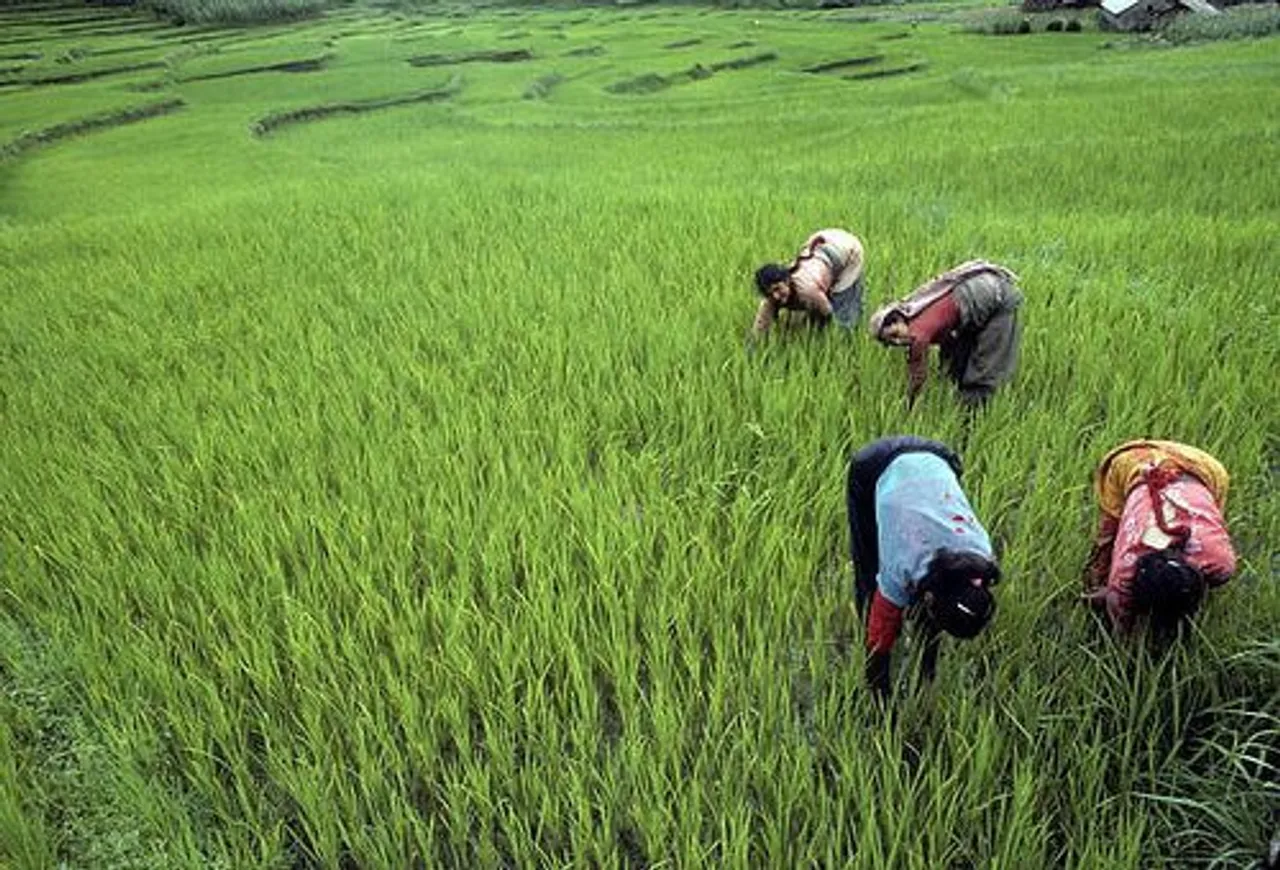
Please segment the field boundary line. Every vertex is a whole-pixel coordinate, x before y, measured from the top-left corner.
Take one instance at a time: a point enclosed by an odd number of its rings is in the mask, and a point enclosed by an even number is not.
[[[13,159],[33,149],[106,128],[122,126],[173,113],[185,107],[186,102],[178,97],[164,101],[129,107],[121,110],[89,116],[23,134],[0,147],[0,163]]]

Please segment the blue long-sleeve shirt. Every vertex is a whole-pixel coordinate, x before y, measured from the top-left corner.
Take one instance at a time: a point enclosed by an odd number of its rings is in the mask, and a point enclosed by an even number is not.
[[[936,551],[940,549],[974,553],[991,559],[993,555],[989,536],[978,520],[950,465],[939,456],[926,452],[909,452],[894,459],[880,476],[876,484],[875,495],[879,555],[878,590],[889,602],[904,609],[915,602],[917,587]]]

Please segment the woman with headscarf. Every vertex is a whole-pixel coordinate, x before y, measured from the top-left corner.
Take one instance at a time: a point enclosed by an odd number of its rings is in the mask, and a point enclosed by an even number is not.
[[[981,259],[961,264],[920,286],[907,298],[882,307],[871,317],[870,331],[883,345],[908,347],[908,402],[913,405],[927,378],[928,348],[937,344],[948,375],[955,382],[966,405],[979,406],[985,403],[999,386],[1011,378],[1017,365],[1020,338],[1020,325],[1017,312],[1023,300],[1016,274],[1005,267]]]
[[[1123,632],[1132,628],[1140,617],[1146,618],[1158,633],[1174,632],[1197,612],[1207,588],[1224,585],[1235,572],[1236,556],[1222,516],[1230,478],[1220,462],[1202,449],[1171,441],[1138,440],[1119,445],[1103,459],[1095,475],[1095,489],[1101,512],[1098,534],[1086,569],[1087,601],[1107,614],[1114,629]]]

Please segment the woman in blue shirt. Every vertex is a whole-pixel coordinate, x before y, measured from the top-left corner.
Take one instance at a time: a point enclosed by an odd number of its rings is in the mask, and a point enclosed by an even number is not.
[[[927,679],[934,675],[940,630],[962,639],[975,637],[988,623],[996,608],[990,589],[1001,576],[986,531],[978,521],[959,483],[962,470],[958,456],[942,443],[913,436],[897,436],[874,441],[852,456],[847,483],[847,503],[855,577],[855,599],[859,615],[866,621],[867,671],[868,684],[883,697],[890,693],[890,655],[907,610],[915,608],[925,641],[922,671]]]

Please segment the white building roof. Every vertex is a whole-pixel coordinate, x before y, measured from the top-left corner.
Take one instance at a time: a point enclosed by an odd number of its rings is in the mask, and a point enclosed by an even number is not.
[[[1197,13],[1214,15],[1219,14],[1219,10],[1205,0],[1180,0],[1181,5],[1190,10]]]
[[[1104,11],[1114,16],[1118,16],[1137,6],[1143,0],[1103,0],[1101,7]],[[1219,14],[1219,10],[1206,0],[1176,0],[1177,4],[1191,11],[1203,14]],[[1171,8],[1167,6],[1163,8]]]
[[[1107,13],[1118,16],[1138,4],[1141,0],[1103,0],[1101,7]]]

